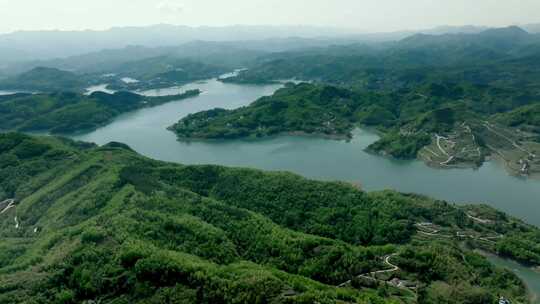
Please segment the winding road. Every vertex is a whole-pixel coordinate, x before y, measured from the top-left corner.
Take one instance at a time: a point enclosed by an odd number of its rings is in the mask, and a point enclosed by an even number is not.
[[[390,273],[395,272],[401,270],[398,266],[391,263],[390,260],[392,257],[397,256],[397,253],[395,253],[384,257],[384,263],[392,268],[381,270],[375,271],[358,275],[357,274],[356,278],[365,278],[370,280],[387,282],[386,281],[380,280],[374,277],[375,275],[383,273]],[[344,287],[348,285],[353,281],[349,280],[337,286],[340,287]]]
[[[14,207],[15,207],[15,200],[13,199],[8,199],[1,202],[0,201],[0,206],[7,204],[7,205],[1,212],[0,210],[0,214],[3,214],[10,209]]]
[[[418,223],[414,225],[420,228],[417,232],[424,235],[436,237],[451,238],[455,235],[445,234],[441,234],[439,230],[433,229],[433,223]],[[474,240],[482,241],[486,242],[495,243],[497,239],[503,238],[505,235],[489,236],[476,236],[469,234],[467,234],[463,231],[457,231],[455,236],[459,238],[470,238]],[[467,213],[467,217],[476,221],[483,224],[488,224],[492,222],[489,220],[481,219],[473,216]]]
[[[1,202],[0,201],[0,206],[6,206],[0,211],[0,215],[5,213],[12,208],[13,208],[17,205],[15,205],[15,200],[13,199],[8,199]],[[15,223],[15,228],[18,229],[20,228],[20,223],[17,217],[15,215],[14,219]]]
[[[494,125],[490,124],[488,121],[484,121],[484,125],[486,128],[486,129],[508,141],[510,143],[516,148],[528,154],[529,156],[536,157],[536,155],[535,154],[530,152],[523,148],[514,141],[503,134],[500,133],[493,129]]]
[[[441,136],[437,134],[435,134],[437,141],[437,145],[440,151],[444,153],[446,156],[450,156],[447,152],[441,145],[441,139],[448,139],[445,137]]]
[[[488,224],[492,222],[491,220],[483,219],[476,217],[473,216],[467,213],[467,217],[477,222],[484,224]]]
[[[440,162],[441,167],[442,166],[446,166],[455,159],[455,156],[450,155],[442,146],[441,143],[441,139],[443,139],[449,142],[454,146],[457,144],[446,137],[435,134],[437,141],[437,145],[440,151],[445,155],[449,157],[446,161]]]

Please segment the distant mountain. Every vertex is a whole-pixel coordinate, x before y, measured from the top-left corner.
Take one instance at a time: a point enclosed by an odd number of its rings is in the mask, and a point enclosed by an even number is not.
[[[8,74],[18,74],[38,66],[44,66],[87,73],[111,72],[120,66],[130,62],[138,61],[156,57],[167,56],[182,59],[188,59],[202,62],[209,64],[223,66],[232,69],[244,67],[251,61],[264,54],[315,47],[327,46],[333,44],[343,44],[352,43],[352,40],[342,39],[318,39],[296,38],[279,38],[262,40],[242,41],[223,41],[219,42],[201,41],[194,41],[175,46],[150,47],[140,46],[128,46],[124,48],[104,50],[63,58],[44,60],[34,60],[11,64],[2,70]]]
[[[192,41],[200,40],[211,41],[230,41],[259,40],[294,37],[312,38],[323,37],[335,37],[353,34],[353,32],[339,29],[311,27],[305,26],[239,26],[217,27],[195,27],[164,25],[157,25],[146,27],[121,27],[103,31],[26,31],[0,35],[0,55],[9,54],[9,56],[3,56],[0,62],[0,66],[7,63],[26,60],[48,59],[71,56],[108,49],[123,48],[132,45],[151,47],[173,46]]]
[[[129,46],[156,47],[176,46],[184,43],[196,41],[231,42],[260,41],[259,47],[256,42],[250,44],[257,49],[270,46],[273,51],[281,51],[302,46],[327,45],[335,43],[356,41],[373,42],[396,41],[416,33],[434,34],[457,33],[474,33],[487,29],[482,27],[468,26],[459,27],[445,26],[432,29],[412,31],[402,31],[383,33],[368,33],[355,30],[323,27],[303,26],[238,26],[216,27],[195,27],[168,25],[163,24],[146,27],[119,27],[101,31],[23,31],[0,35],[0,69],[15,62],[38,60],[44,60],[74,56],[110,49],[121,49]]]
[[[538,24],[529,24],[521,26],[524,29],[530,33],[531,33],[535,34],[540,33],[540,23],[536,23]]]
[[[530,34],[522,28],[515,26],[489,29],[476,33],[448,33],[439,35],[419,33],[401,40],[401,44],[404,45],[408,44],[412,46],[419,45],[449,43],[461,43],[466,42],[479,44],[488,40],[496,40],[500,41],[502,40],[513,43],[520,43],[530,41],[536,38],[536,36]]]
[[[420,33],[427,34],[435,35],[450,34],[473,34],[481,32],[486,30],[490,28],[488,27],[468,25],[467,25],[465,26],[441,26],[431,29],[419,31]]]
[[[463,56],[477,56],[481,59],[494,59],[505,55],[520,48],[540,42],[540,36],[531,34],[519,27],[515,26],[502,28],[490,29],[478,33],[470,34],[463,33],[455,34],[432,35],[420,34],[413,35],[402,40],[397,45],[398,48],[413,49],[423,48],[429,51],[442,53],[443,52],[450,54],[454,57]]]
[[[11,89],[35,91],[49,91],[72,90],[76,91],[82,89],[86,83],[82,77],[72,72],[46,67],[38,67],[14,77],[13,77],[0,81],[0,89]]]
[[[249,69],[225,81],[241,83],[266,83],[281,79],[299,79],[379,90],[398,89],[413,85],[430,78],[469,82],[482,85],[491,84],[520,87],[526,84],[534,85],[539,76],[537,63],[540,52],[540,35],[528,33],[519,27],[497,28],[471,34],[464,33],[436,35],[416,34],[396,42],[391,42],[369,45],[359,43],[345,46],[337,46],[292,52],[276,53],[260,57]]]

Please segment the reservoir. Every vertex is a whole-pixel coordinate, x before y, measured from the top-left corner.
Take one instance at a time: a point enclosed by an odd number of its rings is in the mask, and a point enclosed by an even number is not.
[[[113,141],[126,143],[138,152],[151,158],[185,164],[214,164],[272,170],[287,170],[313,179],[350,181],[360,185],[367,191],[389,189],[423,194],[456,203],[485,203],[540,227],[540,181],[509,176],[501,166],[494,162],[489,162],[479,169],[456,169],[444,170],[429,168],[421,161],[398,161],[366,153],[363,149],[378,139],[378,135],[368,130],[357,129],[351,142],[330,140],[313,137],[282,136],[263,140],[244,140],[201,142],[178,142],[175,134],[165,129],[189,114],[218,107],[232,109],[248,105],[261,96],[271,95],[280,85],[253,86],[226,84],[213,79],[179,87],[141,92],[150,96],[177,94],[190,89],[199,89],[203,91],[200,96],[137,111],[120,116],[110,124],[89,133],[71,136],[75,139],[103,144]],[[526,282],[533,293],[540,294],[540,274],[530,271],[523,267],[516,272]],[[492,262],[516,270],[517,264],[494,258]]]
[[[143,155],[156,159],[187,164],[214,164],[255,168],[267,170],[287,170],[313,179],[350,181],[361,185],[363,189],[370,191],[374,190],[393,189],[403,192],[414,192],[457,203],[485,203],[525,220],[540,227],[540,181],[509,176],[497,162],[489,162],[479,169],[454,169],[444,170],[429,168],[421,161],[398,161],[370,154],[364,151],[367,146],[378,139],[378,135],[370,131],[361,129],[354,131],[354,138],[349,142],[310,137],[284,136],[268,139],[201,142],[178,142],[174,133],[165,129],[189,114],[218,107],[232,109],[248,105],[259,97],[272,94],[280,85],[253,86],[226,84],[213,79],[180,87],[141,92],[146,95],[162,95],[177,94],[190,89],[200,89],[204,92],[197,97],[141,110],[122,115],[109,125],[89,133],[72,136],[76,139],[103,144],[113,141],[124,142]]]

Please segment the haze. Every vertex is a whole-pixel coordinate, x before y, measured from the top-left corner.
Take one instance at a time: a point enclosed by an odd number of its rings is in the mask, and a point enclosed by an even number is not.
[[[206,25],[217,26],[238,24],[253,25],[257,24],[272,25],[309,25],[343,27],[371,31],[389,31],[427,28],[439,25],[463,25],[468,24],[490,26],[505,26],[511,24],[523,24],[537,22],[540,18],[540,0],[475,0],[338,0],[232,0],[226,1],[204,0],[91,0],[50,0],[46,1],[28,0],[0,0],[0,32],[5,33],[20,30],[48,30],[55,29],[64,30],[105,29],[117,26],[139,26],[162,23],[196,26]]]

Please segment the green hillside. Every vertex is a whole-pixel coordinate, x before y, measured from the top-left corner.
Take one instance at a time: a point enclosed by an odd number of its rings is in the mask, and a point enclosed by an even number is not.
[[[155,106],[166,102],[188,98],[200,94],[200,90],[192,90],[182,94],[159,97],[148,97],[128,92],[119,92],[112,94],[96,92],[88,96],[70,92],[30,94],[17,94],[0,96],[0,130],[43,131],[54,133],[69,133],[96,128],[110,122],[113,118],[123,113],[146,107]]]
[[[37,67],[31,70],[10,78],[4,79],[0,81],[0,89],[16,90],[35,91],[39,92],[68,91],[81,92],[87,85],[89,81],[85,77],[74,73],[53,68],[43,67]]]
[[[538,65],[538,51],[540,47],[540,36],[530,34],[518,27],[492,29],[474,34],[453,34],[435,35],[417,34],[396,42],[371,45],[355,44],[276,53],[262,56],[246,70],[235,77],[227,78],[225,82],[249,83],[262,84],[284,79],[298,79],[349,87],[373,90],[394,91],[406,88],[413,88],[425,82],[447,82],[458,83],[465,82],[477,85],[516,86],[523,88],[530,86],[538,87],[539,72]]]
[[[524,106],[516,109],[510,112],[498,115],[496,118],[500,122],[510,126],[528,126],[536,128],[540,128],[540,104],[534,104],[532,105]]]
[[[0,134],[0,303],[11,303],[154,303],[415,303],[493,303],[500,293],[516,302],[527,303],[525,287],[511,272],[496,268],[470,249],[479,248],[517,258],[534,265],[540,264],[540,248],[531,245],[539,238],[539,230],[485,206],[460,207],[420,196],[386,192],[366,193],[347,183],[311,181],[285,172],[266,173],[261,171],[210,166],[185,166],[151,160],[138,155],[122,143],[112,143],[102,147],[55,137],[35,137],[14,133]]]
[[[329,86],[317,86],[308,84],[290,85],[291,86],[277,91],[273,96],[263,97],[246,107],[234,110],[215,109],[190,115],[184,118],[177,124],[170,128],[182,138],[219,139],[224,138],[228,139],[248,137],[265,137],[290,132],[296,132],[339,137],[348,137],[355,120],[353,116],[360,103],[352,92],[347,90]]]

